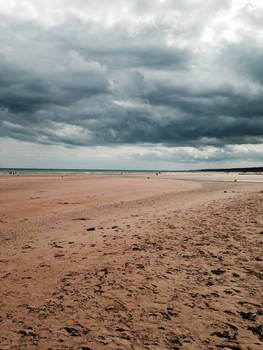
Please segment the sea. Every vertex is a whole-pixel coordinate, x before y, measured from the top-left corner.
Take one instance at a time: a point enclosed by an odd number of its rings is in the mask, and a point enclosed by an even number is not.
[[[209,169],[187,170],[162,170],[156,169],[148,170],[126,169],[65,169],[43,168],[0,168],[0,174],[51,174],[49,175],[56,174],[64,175],[69,174],[110,174],[114,175],[118,174],[141,173],[185,173],[208,172],[225,172],[229,173],[233,172],[237,172],[245,174],[258,174],[263,175],[263,167],[255,167],[253,168],[235,168],[213,169]]]
[[[58,169],[36,168],[0,168],[0,174],[52,174],[59,174],[61,175],[72,174],[122,174],[127,173],[125,174],[134,173],[161,173],[159,172],[165,173],[169,172],[170,173],[179,172],[181,171],[167,170],[138,170],[116,169]]]

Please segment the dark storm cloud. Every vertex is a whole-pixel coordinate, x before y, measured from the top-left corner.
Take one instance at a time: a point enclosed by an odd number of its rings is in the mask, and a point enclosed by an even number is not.
[[[58,105],[67,106],[82,98],[88,98],[91,96],[106,92],[108,89],[108,83],[105,77],[95,72],[81,72],[74,73],[70,72],[64,73],[58,73],[54,76],[48,76],[46,77],[41,74],[27,70],[23,70],[10,66],[2,64],[0,75],[0,80],[1,108],[6,108],[12,113],[25,113],[23,112],[33,113],[39,110],[48,108],[53,105],[54,106]]]
[[[163,84],[158,86],[149,93],[147,97],[149,101],[152,105],[159,105],[168,106],[180,110],[182,115],[194,116],[201,120],[205,117],[212,122],[218,117],[225,116],[236,119],[236,123],[241,118],[248,118],[259,117],[259,123],[263,115],[262,94],[257,94],[254,96],[246,95],[246,91],[237,93],[229,86],[213,89],[214,88],[192,92],[191,89],[168,86]]]
[[[256,43],[252,41],[252,43],[250,36],[243,38],[241,42],[236,43],[226,46],[222,51],[222,55],[225,61],[242,76],[245,76],[257,82],[261,85],[263,85],[263,68],[262,64],[263,60],[263,47],[256,45]]]
[[[169,9],[174,10],[173,2],[167,1],[165,5],[155,4],[162,15],[167,14],[167,21],[159,16],[151,20],[132,25],[121,20],[107,26],[90,19],[80,20],[70,14],[60,24],[46,27],[35,22],[2,16],[0,76],[0,135],[22,140],[45,144],[61,144],[71,146],[139,144],[162,144],[168,146],[191,146],[200,147],[208,145],[223,147],[228,144],[262,143],[263,125],[263,74],[262,65],[263,51],[250,32],[236,42],[220,41],[220,49],[206,47],[199,41],[211,19],[211,15],[228,8],[230,1],[209,1],[208,6],[200,1],[194,9],[190,2],[178,2],[174,22],[169,15]],[[151,2],[141,1],[132,6],[133,14],[143,13],[150,16],[156,15],[152,10]],[[246,17],[243,9],[240,18]],[[189,16],[182,19],[188,12]]]
[[[161,25],[148,25],[139,29],[133,33],[129,33],[128,29],[124,23],[115,25],[106,29],[97,24],[91,23],[82,23],[72,19],[65,24],[50,31],[50,36],[55,46],[59,45],[66,52],[71,48],[77,51],[87,60],[96,60],[103,64],[107,65],[110,70],[117,70],[134,68],[173,69],[177,69],[187,67],[191,54],[191,50],[187,48],[173,47],[167,47],[164,39],[164,35],[167,30],[166,26]]]

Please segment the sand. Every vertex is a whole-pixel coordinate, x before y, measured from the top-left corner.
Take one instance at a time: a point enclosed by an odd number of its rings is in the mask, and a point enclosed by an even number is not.
[[[213,175],[195,174],[195,179],[229,180],[229,183],[182,181],[177,179],[184,177],[190,179],[190,174],[156,174],[100,175],[48,176],[0,176],[0,349],[175,349],[218,349],[251,350],[263,348],[263,191],[262,175],[255,179],[246,174],[246,181],[262,182],[249,184],[242,183],[243,176],[235,184],[233,180],[237,175]]]

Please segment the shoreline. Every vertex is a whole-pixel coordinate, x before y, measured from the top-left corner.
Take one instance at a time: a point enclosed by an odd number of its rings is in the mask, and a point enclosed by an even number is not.
[[[202,182],[235,182],[235,178],[240,183],[244,182],[249,183],[257,182],[258,184],[263,183],[263,174],[250,173],[248,174],[244,173],[232,172],[227,173],[217,172],[154,172],[150,171],[146,172],[142,171],[133,172],[133,171],[128,172],[122,171],[118,172],[111,171],[103,173],[104,172],[76,173],[18,173],[14,174],[0,173],[0,179],[6,179],[25,178],[37,178],[39,177],[44,178],[48,178],[52,177],[56,178],[67,177],[67,178],[72,177],[76,178],[79,177],[103,177],[140,178],[158,178],[164,180],[192,181],[195,182],[199,181]]]

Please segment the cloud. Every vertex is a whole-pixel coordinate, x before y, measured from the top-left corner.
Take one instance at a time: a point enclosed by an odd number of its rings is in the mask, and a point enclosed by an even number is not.
[[[209,157],[200,159],[189,153],[181,152],[182,148],[189,147],[196,150],[205,149],[207,155],[211,146],[223,151],[218,156],[235,158],[233,152],[228,153],[227,149],[236,145],[261,145],[263,141],[263,87],[262,52],[263,28],[260,21],[263,10],[260,2],[232,1],[179,1],[175,3],[171,1],[101,1],[98,5],[90,1],[47,0],[44,6],[42,1],[14,1],[10,3],[0,2],[1,41],[0,56],[0,136],[37,144],[70,147],[93,147],[100,146],[111,147],[138,146],[142,148],[157,145],[168,150],[177,147],[183,157],[196,161],[213,160]]]

